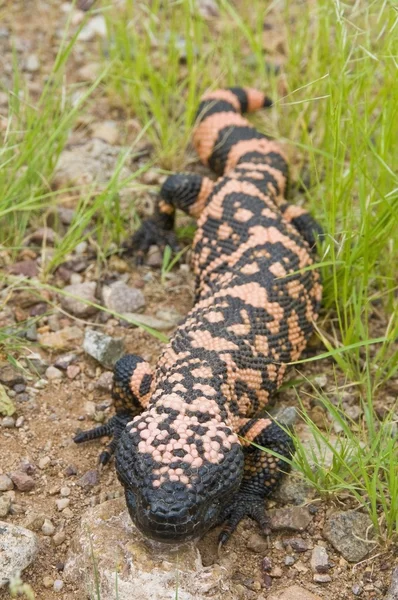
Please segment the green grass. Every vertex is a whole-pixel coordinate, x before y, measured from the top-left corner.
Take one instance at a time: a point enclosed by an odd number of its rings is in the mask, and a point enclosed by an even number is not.
[[[207,21],[200,15],[194,0],[143,3],[128,0],[116,11],[103,2],[109,32],[104,48],[103,90],[115,104],[140,123],[153,148],[150,163],[167,170],[189,169],[196,159],[190,149],[192,125],[200,96],[206,89],[235,84],[257,86],[274,97],[275,107],[252,118],[259,130],[283,140],[291,158],[293,176],[304,186],[305,203],[324,228],[327,237],[320,250],[320,267],[324,288],[323,309],[317,332],[326,350],[315,358],[319,373],[335,364],[334,392],[327,394],[314,387],[302,407],[303,418],[319,445],[327,443],[331,432],[317,428],[303,407],[318,401],[341,427],[338,445],[331,444],[332,464],[317,463],[315,471],[298,439],[295,465],[322,495],[346,491],[368,510],[381,539],[390,538],[397,525],[397,450],[391,431],[395,407],[389,405],[390,417],[380,422],[373,407],[384,397],[387,381],[397,376],[398,360],[397,341],[398,185],[396,153],[398,99],[397,72],[398,57],[397,12],[391,0],[288,2],[219,2],[219,16]],[[3,244],[18,248],[30,221],[59,199],[49,186],[55,163],[82,105],[72,106],[64,101],[62,69],[72,47],[64,43],[51,80],[35,107],[20,100],[21,80],[15,65],[14,89],[10,96],[10,119],[0,160],[0,221]],[[122,187],[128,185],[140,193],[139,175],[151,164],[144,164],[125,182],[119,177],[125,156],[121,156],[115,173],[103,191],[86,190],[79,198],[76,217],[64,238],[57,243],[51,259],[41,276],[45,280],[83,238],[90,236],[99,250],[99,266],[106,260],[112,242],[119,242],[137,225],[136,217],[129,227],[118,196]],[[355,381],[364,415],[358,423],[347,422],[340,404],[333,401],[343,387]],[[282,77],[266,67],[278,58],[284,61]],[[174,259],[165,253],[161,278],[164,282]],[[305,359],[295,366],[306,372]],[[301,388],[296,388],[300,398],[305,398]]]

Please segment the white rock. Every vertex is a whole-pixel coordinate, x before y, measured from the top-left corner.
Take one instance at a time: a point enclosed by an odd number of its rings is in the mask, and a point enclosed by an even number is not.
[[[83,27],[78,36],[78,41],[91,41],[97,36],[105,38],[107,33],[106,23],[105,19],[103,15],[98,15],[94,17]]]
[[[102,503],[83,514],[78,532],[72,542],[67,559],[64,572],[64,579],[80,586],[80,594],[82,598],[88,589],[95,589],[95,578],[98,573],[102,600],[168,600],[174,597],[178,586],[178,600],[217,600],[224,597],[233,598],[232,568],[216,565],[204,568],[201,563],[199,551],[192,542],[178,548],[163,545],[153,548],[132,523],[126,510],[124,499],[119,498]],[[116,572],[118,575],[118,597],[115,586]],[[94,556],[96,563],[96,571],[92,568]]]
[[[20,526],[13,525],[5,522],[0,522],[0,588],[5,586],[12,577],[29,566],[33,562],[38,550],[38,545],[37,538],[34,533]]]

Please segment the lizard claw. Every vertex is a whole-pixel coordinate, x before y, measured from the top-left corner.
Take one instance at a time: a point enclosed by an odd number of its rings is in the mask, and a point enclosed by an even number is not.
[[[220,548],[227,542],[239,523],[245,516],[249,516],[259,524],[262,532],[268,538],[270,533],[269,518],[265,513],[264,506],[264,499],[260,497],[242,493],[238,493],[231,503],[221,514],[219,520],[219,524],[223,523],[223,527],[218,539]]]
[[[176,235],[172,229],[167,229],[162,226],[156,218],[151,218],[142,222],[141,226],[128,241],[122,244],[122,250],[129,254],[134,253],[136,258],[137,265],[142,265],[145,257],[151,245],[157,245],[162,251],[167,245],[176,253],[180,250]]]

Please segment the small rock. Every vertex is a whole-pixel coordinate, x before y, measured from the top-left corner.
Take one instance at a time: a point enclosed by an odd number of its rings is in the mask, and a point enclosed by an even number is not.
[[[284,561],[286,566],[292,566],[295,562],[295,558],[292,556],[286,556]]]
[[[314,383],[320,387],[323,388],[325,388],[327,384],[327,376],[323,374],[315,377],[314,378]]]
[[[316,583],[320,583],[322,584],[331,582],[332,580],[331,576],[327,574],[316,573],[313,577],[313,581]]]
[[[54,364],[55,367],[62,370],[67,370],[68,366],[70,366],[73,362],[77,360],[77,355],[75,354],[69,354],[58,357]]]
[[[122,339],[118,338],[114,338],[91,329],[86,329],[83,345],[84,351],[90,356],[94,358],[101,364],[107,368],[113,367],[116,362],[124,353],[124,344]]]
[[[66,533],[62,530],[58,532],[52,537],[54,545],[58,547],[59,546],[66,540]]]
[[[60,370],[54,366],[50,365],[46,370],[45,375],[48,380],[58,380],[63,378],[63,374],[61,370]]]
[[[78,326],[70,326],[56,332],[51,332],[40,334],[38,336],[39,343],[43,346],[48,347],[54,350],[62,350],[70,348],[80,344],[83,339],[83,332]]]
[[[286,529],[296,531],[304,531],[311,522],[313,518],[306,507],[289,507],[288,508],[278,509],[269,511],[269,515],[271,520],[270,525],[273,530],[282,530]]]
[[[176,311],[172,309],[161,309],[157,311],[155,316],[160,319],[174,324],[172,325],[175,326],[181,323],[181,322],[184,318],[181,314]]]
[[[272,560],[268,557],[264,557],[262,563],[262,569],[266,572],[271,571],[272,567]]]
[[[47,246],[49,245],[53,245],[59,238],[58,234],[54,230],[49,227],[44,227],[38,229],[28,236],[28,238],[24,241],[31,243],[39,245],[44,244]]]
[[[71,491],[70,487],[66,486],[62,486],[60,490],[60,494],[62,497],[66,497],[70,496]]]
[[[126,273],[130,271],[130,268],[127,262],[116,255],[112,255],[109,260],[109,269],[117,272],[121,274]]]
[[[33,512],[28,512],[28,514],[24,523],[24,525],[27,529],[35,531],[39,531],[42,527],[46,518],[45,514]]]
[[[10,477],[15,485],[19,491],[26,492],[31,491],[35,487],[35,483],[34,479],[25,473],[21,471],[18,471],[11,473]]]
[[[67,498],[56,499],[56,504],[58,511],[61,511],[65,509],[70,504],[70,500],[71,499]]]
[[[161,252],[159,247],[155,245],[151,245],[148,250],[148,252],[145,258],[145,264],[148,266],[156,268],[161,267],[163,262],[163,256]]]
[[[313,548],[310,564],[313,572],[320,573],[324,573],[328,571],[330,567],[328,555],[326,549],[322,546],[318,545]]]
[[[11,499],[9,496],[5,495],[1,495],[0,498],[0,518],[2,518],[6,517],[9,513],[11,505]],[[1,547],[1,536],[0,538],[0,549]],[[0,562],[1,564],[1,560],[0,558]]]
[[[43,579],[43,586],[47,589],[48,589],[52,587],[54,583],[54,580],[49,576],[45,576]]]
[[[88,21],[88,22],[81,30],[78,35],[78,41],[91,41],[98,36],[104,38],[106,37],[106,32],[107,32],[105,19],[103,15],[97,15]]]
[[[9,416],[2,418],[1,426],[4,428],[14,428],[15,426],[15,420],[13,417]]]
[[[105,305],[108,309],[118,313],[135,312],[141,310],[145,305],[145,298],[141,290],[131,287],[120,281],[117,281],[111,285],[103,288],[103,300]]]
[[[38,465],[41,470],[43,470],[51,463],[51,459],[49,456],[45,456],[38,460]]]
[[[1,473],[0,478],[0,492],[9,491],[13,489],[13,483],[11,479],[6,475]]]
[[[323,535],[346,560],[352,562],[358,562],[364,559],[374,546],[374,544],[365,540],[371,538],[373,527],[370,518],[366,515],[353,510],[349,510],[344,512],[336,512],[328,519],[323,530]]]
[[[32,563],[38,551],[38,545],[36,535],[25,528],[4,522],[0,522],[0,588],[6,585],[10,579],[22,571]]]
[[[66,372],[68,379],[72,380],[76,378],[80,373],[81,371],[80,366],[76,365],[69,365],[67,368]]]
[[[50,536],[54,534],[55,530],[55,526],[53,524],[51,520],[46,518],[43,523],[42,527],[41,528],[42,533],[46,536]]]
[[[20,371],[19,372],[16,368],[9,364],[4,364],[0,368],[0,382],[6,386],[11,388],[19,384],[24,384],[25,380]]]
[[[352,587],[352,591],[354,595],[359,596],[362,594],[363,588],[362,586],[358,584],[354,584]],[[395,600],[395,598],[393,599]],[[391,598],[390,600],[392,600]],[[398,598],[398,595],[397,596]]]
[[[66,477],[69,477],[77,475],[78,471],[76,466],[74,465],[68,465],[65,470],[64,472]]]
[[[116,121],[108,120],[100,123],[93,124],[92,129],[92,133],[93,137],[99,138],[112,145],[115,145],[118,141],[119,133]]]
[[[310,549],[309,548],[309,543],[305,540],[301,538],[290,538],[292,539],[285,540],[284,543],[288,544],[295,552],[299,552],[300,553],[305,552]]]
[[[99,482],[99,475],[98,470],[89,470],[77,481],[78,485],[84,488],[92,487],[98,484]]]
[[[60,300],[63,308],[74,315],[84,319],[94,314],[99,310],[97,308],[86,303],[85,301],[97,304],[97,300],[95,296],[96,288],[96,282],[86,282],[82,283],[74,284],[65,287],[63,291],[71,296],[62,295]]]
[[[272,411],[271,413],[274,419],[281,424],[286,427],[291,427],[297,422],[298,416],[298,412],[295,406],[280,406],[276,411]]]
[[[26,357],[27,363],[30,370],[35,374],[40,375],[44,375],[45,372],[49,365],[49,364],[46,360],[42,358],[40,354],[36,353],[32,353],[32,354]]]
[[[87,250],[88,249],[88,245],[87,241],[83,241],[79,243],[76,246],[74,251],[76,255],[83,255]]]
[[[36,277],[38,273],[38,267],[36,261],[32,260],[24,260],[15,263],[8,268],[9,272],[14,275],[22,275],[26,277],[31,278]]]
[[[268,551],[268,544],[266,539],[262,536],[257,533],[253,533],[249,538],[247,542],[247,548],[257,553],[262,554]]]
[[[39,71],[40,67],[40,62],[38,57],[34,54],[30,54],[27,58],[24,67],[26,71],[33,73]]]
[[[53,587],[55,592],[60,592],[63,588],[64,584],[62,580],[58,579],[54,581],[54,583]]]
[[[100,390],[106,391],[107,392],[111,392],[113,381],[113,372],[109,371],[106,371],[101,374],[95,383],[95,387]]]
[[[281,567],[277,566],[275,566],[269,573],[272,578],[281,578],[283,575],[283,571]]]

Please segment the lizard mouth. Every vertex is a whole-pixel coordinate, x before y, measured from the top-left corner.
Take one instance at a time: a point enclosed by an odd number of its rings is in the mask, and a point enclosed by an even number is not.
[[[220,502],[216,500],[202,507],[194,506],[190,508],[182,506],[180,502],[167,507],[163,503],[154,501],[150,504],[144,501],[129,488],[125,494],[129,513],[137,528],[147,537],[157,541],[169,544],[183,543],[201,538],[207,531],[217,523],[222,507]]]

